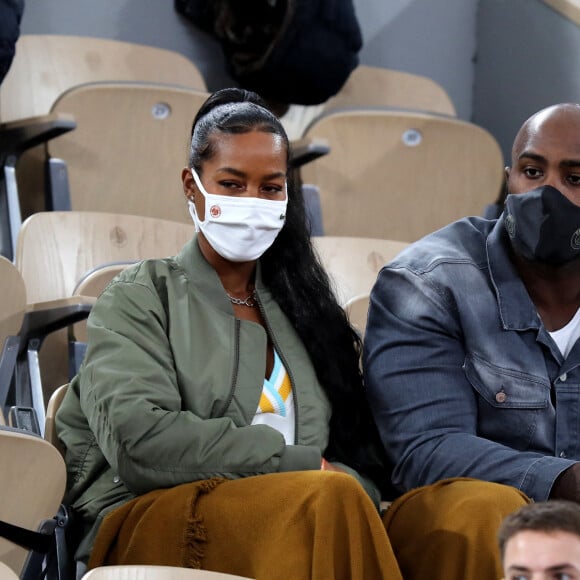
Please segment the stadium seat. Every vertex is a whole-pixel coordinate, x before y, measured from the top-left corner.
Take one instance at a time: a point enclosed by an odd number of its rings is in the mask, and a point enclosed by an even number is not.
[[[82,580],[233,580],[238,579],[243,580],[245,577],[203,570],[164,566],[138,565],[127,565],[125,566],[108,566],[96,568],[88,572],[83,576]]]
[[[344,307],[346,313],[352,326],[356,329],[360,336],[364,338],[366,327],[370,296],[367,292],[366,293],[354,297],[347,301]]]
[[[404,242],[384,239],[341,236],[325,236],[311,238],[321,260],[333,283],[339,303],[344,306],[354,297],[362,294],[369,293],[376,280],[379,270],[405,248],[408,244]]]
[[[71,212],[40,212],[32,215],[24,222],[20,231],[17,244],[16,265],[26,284],[29,302],[43,302],[53,300],[67,300],[90,307],[95,299],[90,297],[72,297],[78,282],[89,272],[99,265],[175,255],[192,236],[194,231],[193,223],[179,223],[160,219],[110,213],[69,211]],[[67,331],[51,333],[40,352],[40,366],[45,399],[60,385],[68,382],[70,375]]]
[[[74,128],[75,124],[72,118],[49,115],[50,108],[59,95],[70,88],[79,84],[98,81],[138,81],[169,84],[205,91],[205,81],[194,63],[179,53],[149,46],[109,39],[50,34],[52,35],[21,35],[16,46],[16,54],[9,72],[0,88],[0,162],[4,170],[0,175],[0,253],[12,259],[17,234],[22,218],[46,208],[44,196],[44,149],[41,144]]]
[[[47,553],[52,557],[57,555],[56,547],[58,523],[56,517],[65,492],[66,470],[63,459],[58,451],[48,442],[36,435],[5,427],[0,429],[0,455],[2,459],[2,478],[0,478],[0,561],[23,579],[30,578],[41,578],[40,570]],[[49,567],[57,567],[57,562],[50,561]],[[62,537],[58,536],[59,548],[62,547]],[[49,578],[57,577],[49,574]]]
[[[70,114],[76,119],[77,129],[52,141],[48,147],[50,158],[63,160],[66,165],[58,164],[51,167],[53,197],[50,210],[100,211],[140,215],[190,223],[191,219],[182,192],[181,171],[187,164],[192,119],[209,94],[195,90],[144,83],[102,83],[80,85],[65,92],[54,103],[51,112]],[[61,176],[65,170],[68,174],[68,181]]]
[[[42,434],[44,426],[44,403],[38,363],[38,353],[45,337],[49,334],[86,317],[94,299],[81,299],[73,297],[33,304],[28,303],[25,282],[16,267],[6,259],[0,256],[0,283],[3,299],[0,305],[0,346],[2,350],[0,356],[0,414],[3,425],[7,418],[11,425]]]
[[[426,112],[456,117],[456,111],[452,101],[443,87],[428,77],[381,67],[361,65],[355,68],[340,91],[333,97],[324,103],[322,108],[323,112],[348,107],[386,107]]]
[[[504,166],[501,151],[493,136],[477,125],[456,119],[421,113],[400,112],[381,109],[334,111],[320,117],[307,130],[304,136],[325,139],[330,145],[331,153],[302,168],[302,181],[319,187],[324,233],[335,236],[366,236],[411,242],[462,217],[481,214],[487,204],[495,201],[503,184]]]

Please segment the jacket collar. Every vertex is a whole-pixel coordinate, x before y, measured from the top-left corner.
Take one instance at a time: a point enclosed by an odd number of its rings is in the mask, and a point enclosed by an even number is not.
[[[537,310],[530,297],[525,286],[509,256],[509,240],[503,224],[503,219],[500,217],[486,239],[486,251],[490,277],[496,293],[502,325],[505,330],[516,330],[539,329],[541,325]]]
[[[176,261],[183,270],[192,285],[216,308],[228,314],[233,315],[233,307],[214,268],[209,263],[202,254],[198,244],[197,235],[194,235],[192,239],[185,245],[177,256]],[[258,260],[256,271],[255,287],[261,298],[265,298],[267,293],[262,284],[260,264]]]

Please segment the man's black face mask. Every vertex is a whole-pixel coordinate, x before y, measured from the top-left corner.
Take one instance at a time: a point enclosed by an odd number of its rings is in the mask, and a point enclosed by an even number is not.
[[[509,194],[506,199],[503,220],[513,248],[517,254],[531,261],[555,265],[561,265],[580,256],[580,206],[576,206],[558,190],[550,186],[543,186],[528,192],[519,194]]]

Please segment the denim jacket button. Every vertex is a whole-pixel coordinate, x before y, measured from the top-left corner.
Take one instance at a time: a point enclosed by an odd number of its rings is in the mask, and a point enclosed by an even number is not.
[[[563,373],[559,378],[560,381],[562,382],[566,382],[567,378],[567,373]]]
[[[503,391],[499,391],[501,392],[496,393],[495,398],[496,402],[500,403],[504,403],[506,401],[507,397],[506,393]]]

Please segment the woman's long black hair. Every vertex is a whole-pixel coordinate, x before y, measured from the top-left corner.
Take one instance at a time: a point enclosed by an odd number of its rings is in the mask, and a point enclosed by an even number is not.
[[[337,302],[328,277],[312,246],[302,196],[288,179],[288,201],[285,224],[273,244],[260,259],[263,280],[279,305],[296,330],[310,356],[318,378],[332,406],[329,443],[324,456],[329,460],[340,461],[369,476],[381,487],[387,488],[389,476],[381,443],[366,399],[360,365],[361,339],[350,325],[343,309]],[[200,109],[193,122],[189,164],[199,172],[204,161],[212,157],[219,139],[218,133],[235,134],[257,130],[275,134],[284,139],[289,156],[290,147],[287,135],[279,120],[256,93],[240,89],[224,89],[213,94]]]

